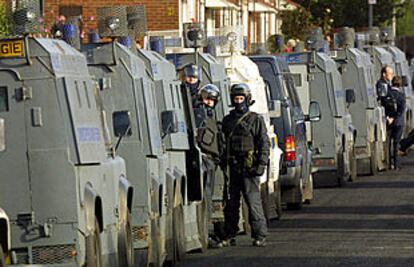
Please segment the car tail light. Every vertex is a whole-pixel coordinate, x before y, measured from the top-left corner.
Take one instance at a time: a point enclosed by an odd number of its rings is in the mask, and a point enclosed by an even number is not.
[[[296,146],[295,137],[293,136],[287,136],[285,139],[285,160],[288,161],[292,161],[296,160]]]

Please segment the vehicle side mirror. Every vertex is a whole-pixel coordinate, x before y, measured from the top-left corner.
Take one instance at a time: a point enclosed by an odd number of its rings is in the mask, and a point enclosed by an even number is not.
[[[408,82],[408,77],[404,75],[401,77],[402,81],[402,85],[403,87],[407,87],[409,83]]]
[[[388,92],[388,88],[387,84],[383,83],[381,83],[377,89],[377,93],[379,97],[383,97],[387,96]]]
[[[319,103],[314,101],[311,101],[309,107],[309,118],[306,119],[312,122],[316,122],[320,120],[321,118],[321,113]]]
[[[270,118],[277,118],[281,117],[282,113],[282,104],[280,100],[272,100],[269,104],[269,114]]]
[[[351,103],[355,103],[355,93],[354,89],[346,89],[346,103],[350,104]]]
[[[178,118],[176,112],[173,110],[166,110],[168,111],[163,111],[161,114],[161,119],[163,135],[165,135],[173,133],[177,133],[179,129],[178,124]]]
[[[128,136],[132,136],[131,125],[131,115],[129,111],[118,111],[113,113],[113,123],[114,133],[116,137]]]
[[[5,120],[2,118],[0,118],[0,152],[4,151],[6,149],[5,136]]]

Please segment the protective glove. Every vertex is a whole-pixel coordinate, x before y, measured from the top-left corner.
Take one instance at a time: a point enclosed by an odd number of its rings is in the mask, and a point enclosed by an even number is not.
[[[250,170],[250,174],[253,176],[262,176],[264,173],[266,169],[266,166],[261,164],[260,163],[257,167],[253,168]]]

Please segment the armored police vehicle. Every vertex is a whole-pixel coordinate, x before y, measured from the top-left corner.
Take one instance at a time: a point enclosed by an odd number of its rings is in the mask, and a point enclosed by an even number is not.
[[[88,59],[88,68],[100,86],[99,94],[104,108],[107,113],[109,127],[111,131],[112,143],[116,144],[119,134],[116,130],[113,119],[126,113],[131,115],[131,128],[124,138],[124,142],[120,144],[117,151],[127,161],[127,173],[129,181],[135,186],[135,196],[132,209],[135,216],[130,220],[133,231],[134,250],[137,250],[137,257],[141,254],[139,250],[147,250],[144,254],[150,255],[149,262],[153,263],[162,262],[165,257],[165,243],[166,237],[160,229],[160,220],[167,215],[165,199],[166,182],[167,172],[162,152],[158,113],[155,106],[153,91],[150,83],[146,77],[145,66],[142,61],[125,47],[117,43],[109,43],[97,45],[89,45],[82,48]]]
[[[306,52],[286,54],[286,60],[289,65],[303,109],[306,111],[312,101],[316,101],[320,104],[321,110],[321,120],[317,122],[310,124],[308,130],[308,141],[311,142],[313,149],[313,167],[316,172],[313,177],[315,184],[323,186],[336,184],[342,185],[349,176],[351,172],[351,168],[350,159],[352,154],[354,143],[353,139],[354,131],[351,118],[345,107],[345,93],[342,84],[341,77],[337,69],[334,61],[325,53],[315,51],[322,47],[320,40],[316,40],[308,39],[309,48],[313,51]],[[318,33],[311,38],[318,38]]]
[[[174,220],[175,227],[183,227],[185,232],[184,241],[180,249],[181,253],[187,251],[199,249],[207,245],[207,236],[199,232],[198,223],[197,208],[203,197],[202,191],[202,180],[201,157],[195,145],[195,141],[193,137],[188,135],[188,131],[195,119],[188,117],[188,103],[186,103],[180,87],[181,83],[178,79],[174,65],[156,52],[142,49],[138,49],[137,52],[139,57],[143,60],[147,67],[151,78],[155,84],[156,98],[159,106],[158,111],[163,120],[171,122],[170,127],[166,123],[163,132],[163,137],[168,155],[170,159],[170,168],[174,170],[175,175],[181,177],[181,183],[176,184],[181,186],[182,195],[184,206],[182,207],[183,221],[179,222]],[[166,131],[171,127],[177,130],[170,133]],[[162,116],[162,112],[167,112],[164,116]]]
[[[367,52],[371,56],[371,60],[374,65],[373,73],[374,81],[378,81],[381,77],[381,69],[385,66],[389,66],[394,69],[396,68],[394,64],[392,55],[384,48],[379,46],[380,43],[379,34],[377,31],[373,30],[371,32],[357,33],[357,39],[359,35],[362,39],[361,46],[356,47]]]
[[[354,47],[354,31],[350,28],[342,28],[335,36],[335,43],[336,49],[330,52],[331,57],[335,60],[342,77],[342,82],[343,86],[346,90],[346,98],[353,101],[347,101],[347,110],[352,116],[352,120],[357,132],[355,143],[355,149],[352,156],[357,162],[357,170],[358,174],[375,174],[378,170],[383,170],[387,168],[386,143],[386,125],[382,107],[378,105],[375,87],[376,81],[373,80],[372,75],[373,65],[368,54],[355,48]]]
[[[284,192],[283,197],[283,201],[289,204],[294,203],[299,206],[304,202],[310,202],[313,198],[313,179],[311,171],[312,156],[312,152],[308,145],[305,123],[306,119],[303,113],[300,101],[295,88],[292,76],[284,57],[276,56],[251,56],[250,59],[257,64],[261,75],[265,81],[267,92],[268,102],[280,107],[281,114],[271,118],[271,122],[278,137],[279,145],[284,152],[284,160],[282,161],[281,178],[281,185]],[[300,202],[288,199],[293,198],[297,195],[303,200]],[[309,186],[297,185],[298,184],[309,183]],[[314,121],[318,119],[313,116],[311,120]],[[311,105],[317,105],[316,103]]]
[[[92,44],[86,45],[82,49],[88,61],[88,68],[100,87],[99,94],[104,108],[108,113],[108,119],[112,138],[112,142],[116,144],[119,134],[113,119],[126,112],[131,115],[131,127],[123,143],[119,145],[118,152],[127,161],[127,175],[135,189],[135,197],[132,208],[135,215],[131,221],[136,262],[143,265],[147,262],[155,266],[160,266],[168,259],[167,255],[173,256],[174,252],[172,221],[172,209],[168,201],[174,198],[174,191],[166,185],[176,183],[173,171],[168,166],[168,158],[162,145],[159,116],[154,83],[148,75],[145,63],[128,48],[114,41],[109,43]],[[126,7],[98,8],[99,22],[101,35],[106,36],[108,16],[115,16],[121,21],[126,21]],[[116,37],[112,30],[109,37]],[[119,27],[117,33],[122,34]]]
[[[9,250],[11,247],[10,225],[9,219],[6,213],[3,209],[0,208],[0,267],[6,267],[6,264],[10,264],[11,263],[10,259]],[[5,137],[0,135],[0,139]],[[1,120],[0,123],[2,123]],[[0,142],[2,142],[1,139]]]
[[[126,177],[124,160],[115,155],[111,146],[107,145],[105,122],[102,111],[96,102],[94,83],[89,74],[84,56],[63,41],[47,39],[18,38],[9,40],[2,40],[2,45],[10,48],[9,52],[3,54],[0,60],[0,117],[2,127],[0,131],[5,133],[0,153],[0,166],[2,182],[9,186],[0,188],[0,201],[10,217],[16,223],[12,225],[12,264],[66,264],[66,266],[117,266],[130,252],[131,245],[128,238],[130,231],[128,220],[131,214],[132,187]],[[129,126],[126,118],[115,118],[120,135],[124,135]]]

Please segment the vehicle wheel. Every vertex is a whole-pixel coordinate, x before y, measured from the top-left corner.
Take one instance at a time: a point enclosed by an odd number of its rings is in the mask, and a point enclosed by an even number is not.
[[[128,211],[126,221],[122,228],[118,238],[118,250],[119,256],[118,263],[120,267],[133,267],[134,265],[134,252],[132,238],[132,237],[131,215]]]
[[[290,210],[299,210],[302,208],[303,202],[303,183],[302,179],[299,179],[299,181],[297,185],[292,189],[293,191],[295,202],[287,203],[287,208]]]
[[[312,174],[309,174],[309,180],[307,185],[304,191],[304,203],[306,204],[310,204],[313,199],[314,191],[313,182],[313,178]]]
[[[197,223],[199,235],[200,236],[201,250],[203,252],[207,251],[208,247],[208,214],[207,201],[204,197],[201,203],[197,205]]]
[[[345,152],[341,153],[339,153],[337,159],[337,183],[338,187],[341,187],[345,185],[345,178],[346,180],[345,173],[345,169],[344,154]]]
[[[371,152],[370,161],[370,174],[373,175],[377,175],[378,171],[378,168],[376,158],[376,143],[374,142],[375,143],[370,143]]]
[[[384,149],[383,147],[384,151],[386,164],[386,170],[390,169],[391,165],[390,150],[390,141],[388,137],[387,137],[385,142],[384,145]]]
[[[173,234],[175,257],[177,261],[183,260],[186,252],[186,248],[185,246],[186,242],[185,238],[184,219],[184,210],[182,204],[178,205],[180,206],[174,208],[173,213]]]
[[[275,203],[276,201],[275,206],[276,208],[277,218],[275,219],[280,220],[282,217],[283,212],[282,207],[282,198],[280,182],[278,181],[276,181],[275,184],[275,190],[276,194]]]
[[[0,246],[0,267],[6,267],[5,259],[3,249],[1,245]]]
[[[86,266],[89,267],[99,267],[103,266],[102,263],[102,259],[101,244],[99,226],[97,219],[96,217],[95,220],[95,225],[94,232],[87,237],[86,240]]]
[[[349,153],[350,170],[349,181],[354,182],[352,181],[356,181],[357,177],[357,161],[354,148],[353,148],[351,152],[352,153]]]

